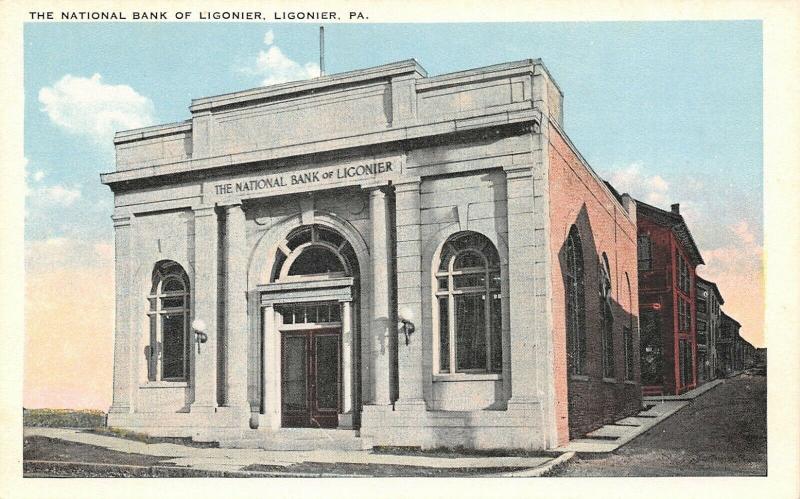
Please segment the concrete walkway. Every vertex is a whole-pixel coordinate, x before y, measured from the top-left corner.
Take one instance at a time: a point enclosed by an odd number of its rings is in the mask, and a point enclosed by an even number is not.
[[[715,379],[685,393],[678,395],[669,395],[651,396],[643,397],[643,402],[678,401],[689,401],[703,394],[721,384],[725,380],[721,379]]]
[[[166,461],[175,465],[210,471],[241,471],[244,467],[257,464],[279,466],[287,466],[306,462],[414,466],[445,469],[462,468],[526,468],[524,476],[539,476],[552,468],[548,464],[556,459],[561,463],[566,457],[442,457],[376,454],[366,451],[315,450],[311,451],[269,451],[260,449],[200,448],[168,443],[145,443],[111,436],[88,433],[76,429],[25,427],[24,436],[40,436],[96,446],[116,451],[164,457]]]
[[[575,452],[583,454],[599,454],[612,452],[666,419],[685,407],[694,399],[721,384],[725,380],[719,379],[705,384],[693,390],[677,396],[661,396],[643,397],[644,406],[650,406],[647,410],[641,411],[634,416],[627,417],[588,433],[585,438],[581,438],[570,441],[567,445],[557,448],[556,451],[565,452]]]

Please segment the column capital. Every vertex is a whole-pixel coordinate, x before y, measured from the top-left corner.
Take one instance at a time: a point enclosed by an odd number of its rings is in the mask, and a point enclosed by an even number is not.
[[[197,218],[211,216],[215,215],[215,206],[211,205],[204,205],[193,208],[193,212],[196,219]]]
[[[380,185],[378,186],[374,186],[364,187],[370,194],[370,198],[386,197],[385,185]]]
[[[215,203],[217,204],[215,205],[228,211],[232,209],[237,208],[243,209],[243,204],[242,200],[239,199],[229,200]]]
[[[407,191],[417,192],[421,183],[421,177],[404,177],[393,183],[395,188],[395,192],[409,192]]]
[[[129,214],[116,214],[111,216],[114,228],[126,227],[130,225],[132,220],[133,216]]]
[[[504,172],[505,171],[507,179],[512,179],[532,177],[533,175],[533,164],[523,164],[521,165],[508,165],[503,167]]]

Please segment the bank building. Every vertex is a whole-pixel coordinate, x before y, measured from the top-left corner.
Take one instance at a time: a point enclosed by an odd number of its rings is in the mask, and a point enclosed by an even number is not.
[[[563,132],[562,93],[540,60],[525,60],[430,77],[416,61],[408,60],[365,69],[193,100],[187,121],[119,132],[115,135],[116,171],[100,175],[114,193],[116,307],[112,404],[107,424],[151,434],[269,448],[367,448],[384,445],[547,449],[640,409],[636,233],[636,204],[597,176]]]

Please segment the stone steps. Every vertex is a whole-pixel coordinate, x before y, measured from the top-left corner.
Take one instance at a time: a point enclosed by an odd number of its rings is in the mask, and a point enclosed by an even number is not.
[[[360,438],[357,431],[351,430],[316,429],[304,428],[283,428],[276,431],[262,431],[256,430],[247,433],[240,438],[224,438],[219,440],[220,447],[231,448],[247,448],[282,451],[331,450],[364,450],[373,447],[367,439]]]

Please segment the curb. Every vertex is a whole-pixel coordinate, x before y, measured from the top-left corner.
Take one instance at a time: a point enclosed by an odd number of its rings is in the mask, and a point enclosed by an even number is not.
[[[576,452],[572,451],[568,451],[549,461],[537,467],[519,471],[492,475],[484,475],[484,477],[540,477],[551,471],[555,468],[567,462],[575,457]]]
[[[22,463],[30,470],[26,473],[34,473],[38,471],[34,468],[57,469],[64,471],[71,471],[83,468],[111,472],[124,470],[137,471],[154,478],[159,477],[159,472],[166,474],[173,472],[187,473],[187,477],[210,478],[263,478],[267,477],[304,478],[369,478],[370,475],[326,473],[300,472],[259,471],[230,470],[226,471],[206,469],[202,467],[157,465],[138,465],[103,463],[41,460],[26,460]]]

